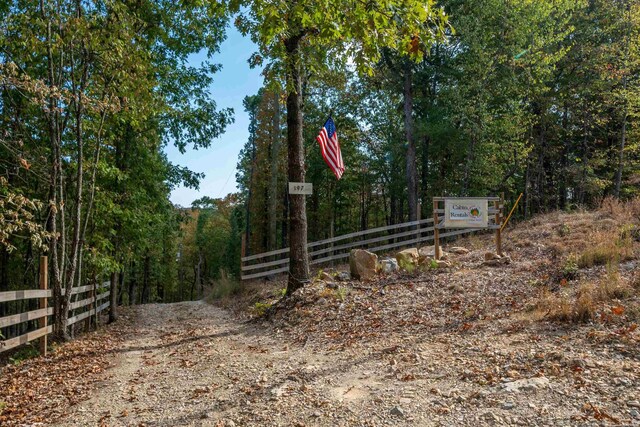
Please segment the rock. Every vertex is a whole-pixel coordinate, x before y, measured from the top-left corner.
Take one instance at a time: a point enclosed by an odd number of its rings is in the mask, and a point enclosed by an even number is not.
[[[497,260],[501,259],[501,256],[492,252],[485,252],[484,257],[485,261],[489,261],[499,259]]]
[[[545,377],[533,377],[535,378],[524,379],[508,382],[501,385],[503,389],[508,392],[514,393],[525,391],[534,391],[534,390],[547,387],[549,384],[549,379]]]
[[[322,270],[318,276],[318,279],[327,282],[332,282],[334,281],[334,277],[330,274]]]
[[[640,408],[640,401],[636,400],[632,400],[627,402],[627,406],[636,408]]]
[[[511,258],[506,255],[501,256],[490,252],[485,252],[485,260],[482,265],[493,266],[497,266],[509,264],[511,263]]]
[[[633,409],[629,411],[630,416],[637,419],[640,419],[640,412],[638,410],[634,409]]]
[[[336,276],[336,280],[341,281],[349,281],[351,278],[350,274],[347,272],[338,272]]]
[[[387,274],[398,271],[399,269],[398,261],[396,259],[392,258],[385,258],[379,261],[379,269],[382,273]]]
[[[405,416],[404,412],[403,411],[399,406],[395,406],[390,410],[390,414],[394,416],[404,418]]]
[[[467,254],[470,252],[469,250],[463,247],[452,247],[448,249],[448,251],[449,253],[458,254],[458,255]]]
[[[435,260],[435,265],[439,268],[449,268],[453,265],[448,261],[444,260],[440,259],[442,260]]]
[[[419,258],[434,258],[435,256],[435,245],[431,245],[433,246],[428,246],[420,247],[418,251]],[[444,253],[441,246],[440,248],[440,254],[443,255]]]
[[[411,249],[406,249],[397,253],[395,257],[400,268],[405,269],[414,267],[418,265],[419,258],[418,249],[416,248],[409,248]]]
[[[365,250],[359,249],[351,249],[349,260],[351,277],[361,280],[369,279],[375,277],[378,257],[374,254]]]
[[[502,409],[506,410],[510,410],[515,408],[515,403],[511,402],[504,402],[502,405]]]

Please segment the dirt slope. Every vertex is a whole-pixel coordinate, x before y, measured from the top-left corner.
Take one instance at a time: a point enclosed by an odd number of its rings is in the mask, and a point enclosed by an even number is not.
[[[472,250],[469,254],[451,256],[452,268],[392,274],[366,283],[354,281],[331,283],[315,281],[285,303],[278,303],[269,321],[247,322],[240,317],[257,297],[264,304],[272,303],[284,283],[260,284],[262,298],[253,293],[233,300],[242,309],[231,312],[203,302],[147,305],[124,309],[119,322],[64,347],[49,358],[36,359],[0,371],[0,398],[7,406],[0,418],[6,426],[29,425],[92,426],[460,426],[507,425],[540,426],[623,425],[640,426],[640,331],[637,327],[640,299],[637,253],[639,243],[625,221],[602,213],[556,214],[525,224],[504,240],[513,262],[497,267],[482,265],[484,252],[491,247],[490,236],[457,242]],[[572,304],[590,309],[577,324]],[[603,265],[598,260],[613,254],[620,263]],[[43,380],[39,373],[56,369],[55,377]],[[552,316],[567,312],[572,321],[561,321]],[[81,366],[84,384],[74,380]],[[573,256],[580,267],[566,264]]]

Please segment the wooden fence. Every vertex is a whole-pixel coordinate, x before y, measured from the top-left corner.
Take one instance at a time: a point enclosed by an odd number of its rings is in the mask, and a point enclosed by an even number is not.
[[[433,218],[409,222],[365,230],[314,242],[308,244],[309,256],[311,265],[320,265],[347,258],[351,249],[360,248],[376,253],[383,253],[391,249],[397,249],[420,245],[434,240],[434,233]],[[254,279],[288,272],[289,267],[288,248],[263,253],[241,257],[241,280],[247,280]],[[438,233],[439,237],[444,238],[474,232],[482,229],[461,229]],[[489,209],[490,214],[496,213],[497,209]]]
[[[21,345],[41,338],[41,351],[46,354],[46,336],[52,332],[52,326],[48,324],[48,317],[53,314],[53,308],[49,306],[48,299],[52,297],[52,289],[47,289],[46,260],[41,260],[41,289],[0,292],[0,304],[18,301],[39,299],[39,309],[28,311],[6,316],[0,318],[0,331],[7,330],[7,328],[27,322],[38,321],[37,329],[6,339],[0,338],[0,353],[14,348]],[[72,301],[69,308],[67,320],[67,325],[71,326],[83,320],[89,324],[91,317],[99,313],[109,307],[110,282],[105,282],[100,285],[90,285],[71,288]]]

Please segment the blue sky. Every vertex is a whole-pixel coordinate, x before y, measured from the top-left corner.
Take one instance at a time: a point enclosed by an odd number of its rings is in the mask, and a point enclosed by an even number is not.
[[[228,126],[225,133],[214,141],[209,149],[194,150],[190,149],[183,155],[172,145],[168,145],[165,150],[170,162],[186,167],[195,172],[203,172],[207,176],[201,181],[199,191],[180,187],[172,192],[170,199],[175,204],[190,206],[192,201],[203,196],[208,196],[214,198],[223,197],[229,193],[236,191],[235,170],[239,152],[248,138],[249,116],[243,109],[242,102],[245,96],[256,94],[263,82],[260,69],[250,69],[247,60],[257,48],[248,37],[244,37],[233,27],[229,27],[227,39],[221,45],[220,53],[214,56],[212,61],[222,65],[222,69],[213,76],[213,82],[210,89],[219,109],[230,107],[234,109],[235,122]],[[193,56],[192,61],[196,64],[207,56],[203,54]]]

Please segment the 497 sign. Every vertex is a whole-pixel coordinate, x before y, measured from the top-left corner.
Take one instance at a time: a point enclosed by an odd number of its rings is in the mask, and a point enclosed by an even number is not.
[[[296,182],[289,182],[289,194],[296,195],[311,195],[313,191],[312,183]]]

